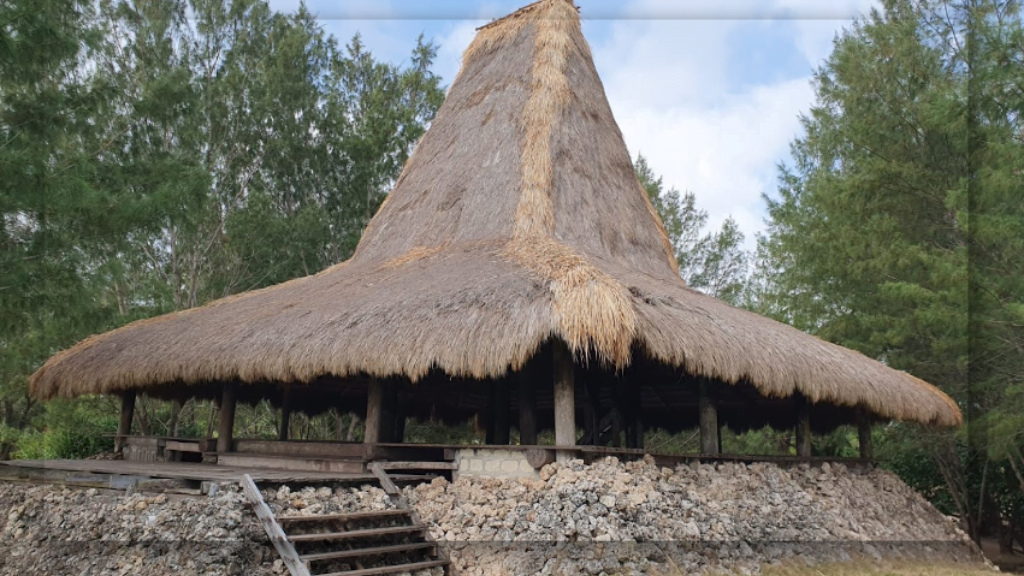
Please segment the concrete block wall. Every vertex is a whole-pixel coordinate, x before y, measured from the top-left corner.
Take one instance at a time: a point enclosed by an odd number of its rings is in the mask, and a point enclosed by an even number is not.
[[[455,455],[455,461],[458,466],[454,474],[456,478],[460,476],[477,477],[494,477],[517,478],[528,477],[539,478],[539,471],[534,469],[528,462],[525,451],[507,450],[482,449],[459,449]]]

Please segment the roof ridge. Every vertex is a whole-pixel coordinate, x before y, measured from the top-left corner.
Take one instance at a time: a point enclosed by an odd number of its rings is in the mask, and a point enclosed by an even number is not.
[[[541,4],[549,2],[563,1],[573,5],[573,8],[578,12],[580,11],[579,7],[574,4],[572,0],[538,0],[507,15],[495,19],[488,23],[476,28],[476,32],[494,27],[512,19],[520,17],[537,9]]]

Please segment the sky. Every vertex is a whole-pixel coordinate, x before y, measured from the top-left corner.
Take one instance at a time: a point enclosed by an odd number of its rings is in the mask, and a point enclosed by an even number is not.
[[[576,0],[589,44],[612,109],[632,157],[643,154],[668,187],[695,193],[698,208],[708,211],[710,226],[717,228],[727,217],[734,217],[746,238],[746,248],[753,249],[756,234],[764,230],[765,204],[761,194],[775,195],[779,163],[789,162],[789,144],[802,133],[799,117],[813,105],[812,73],[830,53],[834,36],[879,3],[874,0]],[[440,46],[433,70],[449,86],[477,27],[517,9],[531,0],[306,0],[307,8],[318,17],[324,29],[346,44],[357,31],[375,58],[405,65],[420,33]],[[285,13],[299,7],[299,0],[269,0],[272,7]]]

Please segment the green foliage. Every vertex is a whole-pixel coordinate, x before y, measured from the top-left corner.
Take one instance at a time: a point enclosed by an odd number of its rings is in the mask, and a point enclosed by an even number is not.
[[[759,242],[753,292],[758,310],[933,382],[954,397],[968,414],[967,434],[934,434],[909,426],[882,437],[879,451],[900,474],[947,510],[956,510],[973,536],[1001,527],[991,519],[993,509],[1011,513],[1024,485],[1024,475],[1012,498],[1005,489],[1020,455],[1024,329],[1019,313],[1024,297],[1024,203],[1022,197],[1024,74],[1024,43],[1020,3],[985,0],[965,5],[939,1],[888,0],[837,38],[831,55],[814,76],[817,101],[802,121],[805,133],[792,143],[793,164],[781,167],[778,196],[768,198],[768,232]]]
[[[26,395],[26,377],[51,355],[91,334],[160,313],[200,305],[212,299],[313,273],[346,259],[444,97],[440,79],[430,71],[437,47],[421,38],[405,67],[377,61],[356,37],[340,48],[303,6],[290,15],[274,12],[264,0],[57,0],[43,3],[15,0],[0,5],[0,240],[0,424],[6,432],[0,439],[0,459],[17,443],[50,446],[49,452],[84,453],[97,447],[84,435],[66,438],[58,425],[49,425],[57,408],[42,408]],[[140,416],[146,427],[188,425],[205,434],[204,415],[192,404],[177,416],[171,406],[148,402]],[[19,432],[29,426],[46,429],[41,440]]]
[[[730,218],[725,221],[718,232],[706,232],[708,213],[696,207],[696,197],[691,191],[681,195],[677,189],[665,189],[662,177],[656,175],[643,156],[639,154],[633,165],[637,176],[663,223],[679,264],[680,273],[689,286],[733,304],[738,304],[743,293],[748,272],[748,257],[742,246],[744,238],[735,221]]]

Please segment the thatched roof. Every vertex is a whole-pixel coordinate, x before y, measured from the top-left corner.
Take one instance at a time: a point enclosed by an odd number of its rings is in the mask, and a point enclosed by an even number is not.
[[[859,354],[689,289],[681,279],[665,231],[638,181],[583,36],[578,12],[569,0],[542,0],[482,28],[464,56],[462,67],[444,103],[350,260],[308,277],[212,302],[202,307],[145,320],[88,339],[50,359],[31,379],[31,392],[42,399],[232,380],[247,382],[309,382],[321,376],[404,376],[416,381],[434,370],[456,377],[488,378],[519,369],[549,337],[564,339],[581,360],[624,368],[638,349],[660,363],[730,383],[747,382],[768,398],[802,393],[812,401],[865,407],[879,417],[945,425],[959,425],[962,416],[953,401],[929,384]]]

